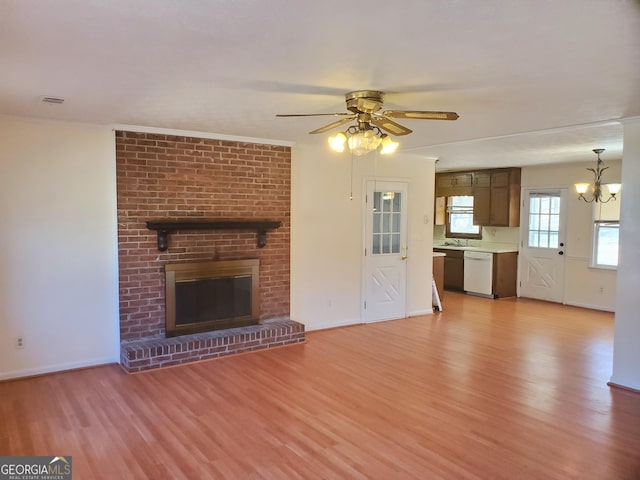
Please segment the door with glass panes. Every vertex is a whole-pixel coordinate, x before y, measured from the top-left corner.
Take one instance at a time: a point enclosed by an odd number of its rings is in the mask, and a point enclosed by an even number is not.
[[[565,247],[565,229],[566,189],[524,189],[523,194],[523,210],[522,235],[520,257],[520,296],[562,303],[564,299]]]
[[[368,181],[365,209],[365,230],[363,304],[363,322],[369,322],[406,317],[406,268],[408,255],[406,238],[407,234],[407,184],[402,182]]]

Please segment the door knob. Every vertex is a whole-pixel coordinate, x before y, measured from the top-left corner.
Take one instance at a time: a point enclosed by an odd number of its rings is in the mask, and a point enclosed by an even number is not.
[[[559,255],[563,255],[565,253],[563,251],[559,251],[558,253]]]
[[[407,259],[408,257],[405,255],[404,254],[401,258],[403,261]]]

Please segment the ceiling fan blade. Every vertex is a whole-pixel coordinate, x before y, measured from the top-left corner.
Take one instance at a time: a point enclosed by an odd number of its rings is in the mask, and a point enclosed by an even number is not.
[[[413,132],[409,129],[387,118],[380,116],[373,116],[371,119],[371,123],[372,123],[381,129],[385,130],[397,136],[407,135]]]
[[[432,111],[415,111],[393,110],[388,110],[381,113],[385,117],[397,118],[418,119],[443,120],[455,120],[459,118],[458,114],[454,112]]]
[[[341,119],[337,121],[324,126],[310,132],[308,133],[313,134],[323,133],[332,129],[352,121],[355,119],[355,115],[351,115],[350,117]]]
[[[317,116],[353,116],[353,113],[349,112],[344,112],[342,113],[326,113],[304,114],[277,114],[274,116],[279,117],[296,117]]]

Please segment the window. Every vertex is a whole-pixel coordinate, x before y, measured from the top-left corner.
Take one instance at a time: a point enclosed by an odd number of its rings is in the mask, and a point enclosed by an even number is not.
[[[446,236],[450,237],[467,238],[481,238],[481,234],[480,225],[473,225],[473,206],[474,196],[452,196],[447,198],[447,211]]]
[[[596,221],[594,224],[594,239],[593,266],[617,267],[618,262],[618,250],[619,228],[619,222],[615,221]]]
[[[559,244],[560,214],[560,194],[531,193],[529,203],[529,237],[527,243],[528,247],[533,248],[549,248],[554,249],[558,248]]]
[[[593,240],[593,249],[591,263],[591,267],[616,268],[618,264],[618,245],[620,220],[620,204],[622,192],[618,192],[617,199],[604,203],[594,203]]]
[[[400,252],[401,232],[401,216],[402,192],[374,192],[373,228],[372,243],[372,254],[376,255],[383,254],[397,254]]]

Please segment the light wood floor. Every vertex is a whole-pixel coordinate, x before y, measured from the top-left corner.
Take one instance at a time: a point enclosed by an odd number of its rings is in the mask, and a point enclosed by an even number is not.
[[[0,455],[73,455],[74,479],[320,479],[640,479],[640,395],[607,387],[612,365],[613,314],[520,299],[494,301],[446,292],[442,314],[308,333],[307,344],[128,376],[114,365],[0,384]]]

